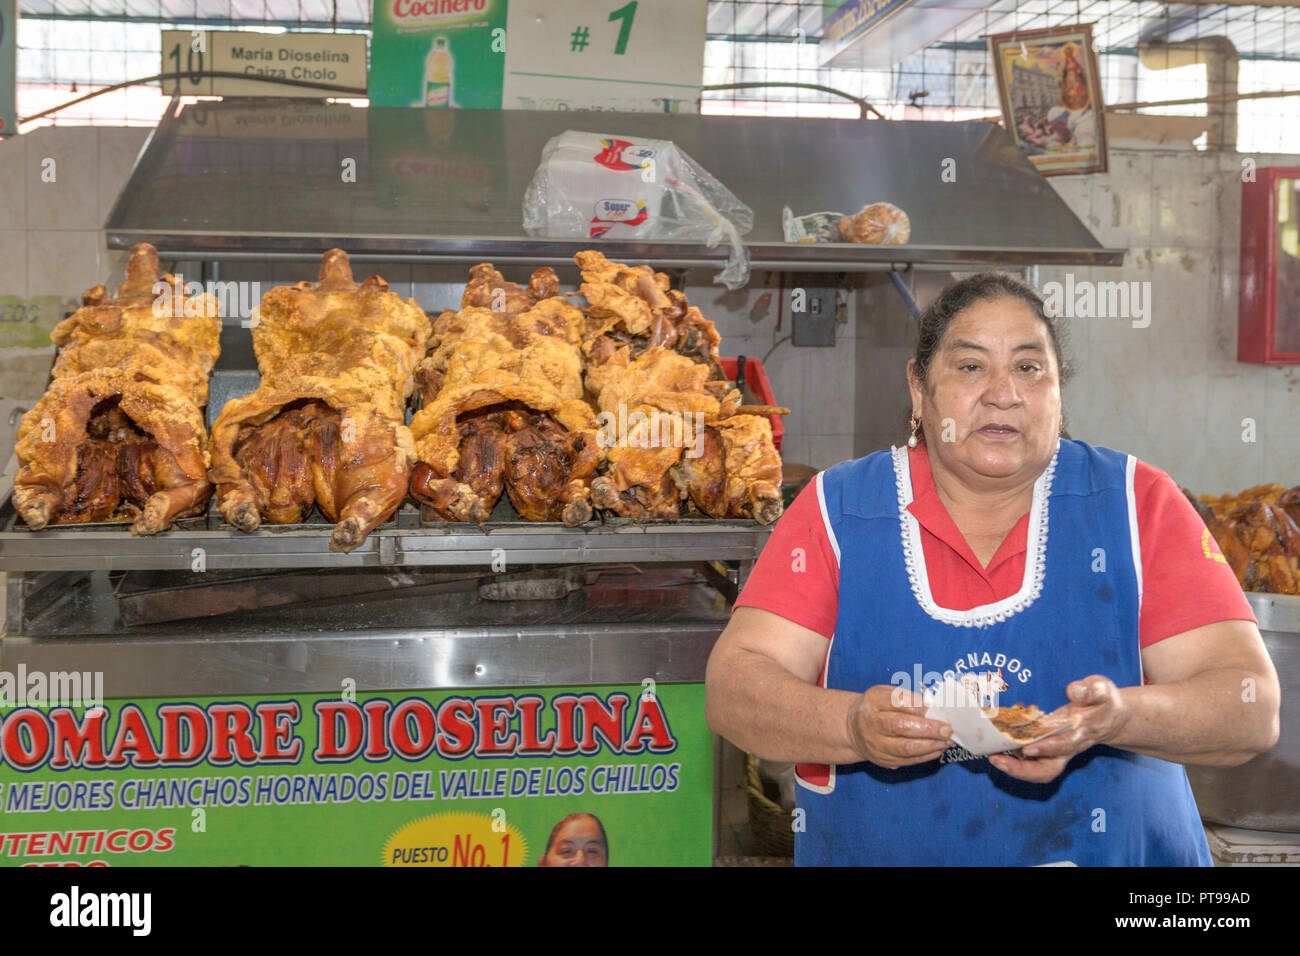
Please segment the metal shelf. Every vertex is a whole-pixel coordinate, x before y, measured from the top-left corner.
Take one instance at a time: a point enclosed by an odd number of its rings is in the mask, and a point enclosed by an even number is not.
[[[332,234],[305,236],[246,232],[234,238],[216,233],[197,232],[187,233],[119,229],[109,234],[109,248],[126,249],[143,240],[156,245],[163,260],[192,261],[317,261],[321,253],[333,248],[345,248],[354,261],[469,265],[491,260],[495,265],[572,266],[577,252],[593,248],[593,242],[503,237],[477,237]],[[812,272],[862,272],[920,270],[951,270],[974,265],[1070,264],[1100,266],[1122,266],[1126,250],[1099,248],[1022,248],[987,246],[876,246],[847,243],[758,243],[746,243],[752,268]],[[613,260],[651,263],[660,268],[720,268],[727,260],[727,251],[684,242],[636,242],[600,241],[598,249]]]
[[[7,518],[0,533],[0,571],[189,570],[200,557],[206,569],[391,567],[406,566],[489,566],[500,556],[512,564],[604,564],[756,559],[772,530],[750,521],[687,520],[676,522],[596,524],[571,529],[557,524],[489,523],[481,529],[473,525],[450,524],[440,527],[400,528],[390,524],[376,530],[358,547],[348,554],[328,550],[330,525],[267,527],[249,535],[233,529],[176,528],[154,537],[135,537],[126,529],[54,527],[35,532],[15,526],[11,506],[6,502]]]

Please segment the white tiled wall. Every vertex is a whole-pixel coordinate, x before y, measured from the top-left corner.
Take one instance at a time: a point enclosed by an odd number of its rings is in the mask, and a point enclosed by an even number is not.
[[[63,298],[64,312],[73,309],[82,290],[107,280],[122,256],[106,249],[102,226],[127,179],[133,163],[150,130],[136,128],[76,127],[48,127],[0,140],[0,294],[26,298],[49,295]],[[42,394],[52,355],[52,348],[0,348],[0,396],[29,404]],[[50,324],[60,316],[49,316]]]
[[[1067,420],[1073,437],[1125,450],[1169,472],[1178,483],[1198,493],[1231,493],[1261,482],[1300,483],[1300,368],[1251,365],[1236,361],[1242,155],[1180,150],[1112,150],[1108,174],[1052,178],[1052,185],[1104,245],[1129,248],[1124,266],[1107,268],[1042,267],[1037,282],[1063,281],[1067,272],[1077,280],[1151,282],[1151,324],[1139,329],[1123,318],[1074,318],[1065,321],[1079,375],[1065,390]],[[1298,164],[1295,156],[1253,156],[1258,166]],[[1242,421],[1255,420],[1257,441],[1244,443]]]
[[[852,320],[837,326],[837,341],[833,347],[796,347],[781,338],[791,335],[788,287],[785,294],[786,306],[782,311],[781,328],[777,329],[777,306],[781,296],[779,276],[756,269],[746,287],[733,293],[711,282],[712,273],[697,269],[686,274],[685,291],[692,305],[699,307],[704,316],[714,322],[721,337],[720,354],[731,357],[741,354],[763,361],[777,403],[792,409],[784,419],[783,462],[823,468],[854,456],[855,392],[857,376],[856,347],[857,327]]]

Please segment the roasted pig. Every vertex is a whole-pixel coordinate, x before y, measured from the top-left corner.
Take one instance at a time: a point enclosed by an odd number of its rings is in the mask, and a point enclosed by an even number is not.
[[[709,381],[724,381],[717,348],[721,339],[713,323],[704,318],[697,308],[690,306],[682,291],[670,289],[668,275],[654,272],[648,265],[633,267],[609,261],[598,251],[585,251],[574,255],[584,280],[579,289],[588,302],[588,327],[584,340],[584,350],[593,366],[605,365],[619,350],[625,350],[629,361],[649,348],[668,348],[709,368]]]
[[[1184,493],[1196,508],[1244,590],[1284,594],[1300,594],[1300,491],[1300,486],[1289,491],[1277,483],[1252,487],[1236,495],[1195,497],[1184,488]]]
[[[81,308],[54,328],[50,338],[61,347],[45,397],[22,419],[15,450],[20,464],[13,495],[16,510],[33,530],[54,524],[131,520],[134,534],[153,534],[168,528],[176,518],[201,513],[211,494],[209,444],[202,409],[207,402],[208,378],[218,355],[221,323],[216,299],[209,295],[187,296],[179,277],[160,274],[156,248],[144,242],[132,248],[123,283],[110,298],[101,284],[84,294]]]
[[[602,380],[607,381],[597,398],[607,466],[591,485],[594,503],[625,518],[678,518],[684,505],[713,518],[753,518],[767,525],[782,514],[780,459],[773,446],[769,420],[758,414],[738,414],[740,393],[732,388],[720,400],[706,387],[707,366],[667,349],[652,348]]]
[[[444,520],[484,523],[504,492],[523,519],[579,525],[591,517],[590,484],[600,459],[594,415],[583,399],[581,337],[586,323],[583,313],[558,294],[558,281],[549,267],[535,272],[526,288],[505,281],[491,265],[475,265],[459,311],[446,310],[435,322],[430,354],[418,371],[423,405],[411,424],[419,461],[412,474],[411,495]]]
[[[606,462],[591,487],[596,506],[624,517],[672,519],[686,512],[717,518],[752,518],[767,525],[782,514],[781,461],[773,444],[768,415],[788,413],[781,407],[740,405],[740,394],[723,375],[717,351],[719,333],[680,291],[669,289],[668,277],[645,266],[632,267],[610,261],[596,251],[575,255],[584,280],[580,288],[588,303],[588,327],[584,339],[586,389],[599,411]]]
[[[414,445],[405,423],[405,404],[415,388],[415,369],[426,351],[430,320],[412,299],[402,301],[378,275],[356,284],[346,252],[334,248],[323,255],[319,281],[272,289],[264,296],[252,332],[261,378],[260,387],[248,396],[228,402],[213,427],[213,480],[217,485],[219,510],[228,523],[248,533],[262,524],[296,523],[305,520],[316,507],[334,525],[330,548],[348,552],[395,512],[404,499],[414,458]]]

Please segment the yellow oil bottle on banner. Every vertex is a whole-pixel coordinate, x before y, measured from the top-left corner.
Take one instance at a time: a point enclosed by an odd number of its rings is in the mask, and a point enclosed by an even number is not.
[[[445,36],[437,36],[432,43],[425,67],[424,105],[429,108],[456,108],[453,93],[454,62]]]
[[[506,0],[387,0],[374,3],[369,75],[370,106],[375,107],[404,107],[436,110],[501,108],[505,58]]]

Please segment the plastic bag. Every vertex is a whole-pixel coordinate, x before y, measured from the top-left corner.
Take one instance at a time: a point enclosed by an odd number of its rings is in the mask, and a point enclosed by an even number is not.
[[[839,227],[845,241],[869,244],[906,244],[910,236],[910,219],[904,210],[888,202],[877,202],[864,206],[855,216],[842,218]]]
[[[840,221],[845,218],[843,213],[826,211],[808,214],[796,217],[788,206],[784,206],[782,213],[783,235],[786,242],[808,243],[815,242],[841,242]]]
[[[542,151],[541,162],[524,194],[523,225],[528,235],[555,238],[671,240],[697,240],[712,248],[726,241],[732,248],[726,266],[713,280],[735,290],[748,281],[749,256],[740,238],[752,228],[753,211],[672,142],[569,130],[550,139]]]

